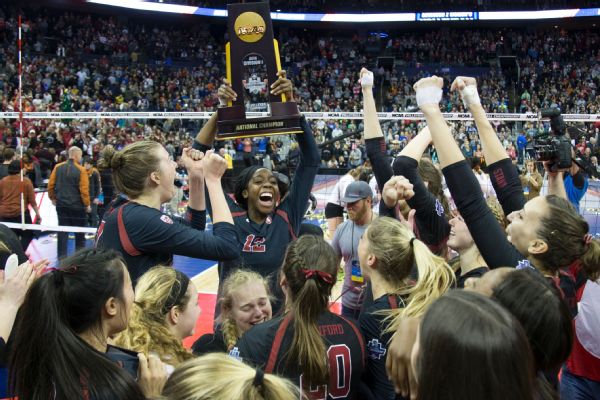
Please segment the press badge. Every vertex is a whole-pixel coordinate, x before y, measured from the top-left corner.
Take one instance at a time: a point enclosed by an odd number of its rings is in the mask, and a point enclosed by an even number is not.
[[[358,261],[356,260],[352,260],[351,269],[351,280],[354,282],[363,283],[364,279],[362,275],[360,266]]]

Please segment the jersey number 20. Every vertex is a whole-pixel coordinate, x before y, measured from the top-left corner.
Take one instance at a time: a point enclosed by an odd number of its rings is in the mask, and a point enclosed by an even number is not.
[[[344,344],[331,345],[327,351],[329,367],[329,384],[316,387],[306,388],[304,384],[302,374],[300,377],[300,387],[307,389],[306,393],[309,399],[314,400],[326,400],[328,394],[331,399],[345,398],[349,395],[351,387],[351,356],[349,347]]]

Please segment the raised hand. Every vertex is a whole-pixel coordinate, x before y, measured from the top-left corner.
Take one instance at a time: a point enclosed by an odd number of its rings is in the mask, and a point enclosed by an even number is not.
[[[387,207],[390,208],[394,208],[399,200],[408,200],[414,196],[413,186],[408,179],[402,176],[395,176],[386,182],[382,191],[382,198]]]
[[[374,82],[374,77],[373,72],[372,72],[367,69],[363,67],[360,72],[360,76],[359,83],[361,84],[362,90],[365,90],[372,89]]]
[[[223,78],[223,82],[219,88],[217,94],[219,101],[220,105],[225,106],[231,101],[235,101],[237,98],[237,93],[232,89],[231,84],[226,78]]]
[[[277,95],[285,94],[287,101],[294,101],[293,90],[293,85],[291,80],[287,79],[286,75],[286,71],[282,70],[277,73],[278,78],[271,86],[271,95]]]
[[[188,173],[190,177],[203,177],[203,165],[202,160],[204,157],[204,153],[198,150],[193,149],[188,147],[183,149],[181,160]]]
[[[138,353],[139,364],[138,373],[138,383],[146,398],[153,398],[161,394],[168,377],[165,366],[157,356],[152,354],[147,357],[142,353]]]
[[[418,106],[420,107],[424,105],[438,105],[442,98],[443,78],[435,76],[420,79],[419,81],[415,83],[413,87],[416,92],[416,98]]]
[[[214,150],[210,150],[206,152],[206,153],[203,159],[202,159],[204,175],[206,180],[216,180],[220,179],[227,169],[227,163],[224,158],[214,153]]]
[[[453,82],[451,86],[451,91],[459,91],[462,100],[464,104],[467,108],[475,104],[481,104],[479,96],[477,89],[477,83],[475,78],[459,76]]]

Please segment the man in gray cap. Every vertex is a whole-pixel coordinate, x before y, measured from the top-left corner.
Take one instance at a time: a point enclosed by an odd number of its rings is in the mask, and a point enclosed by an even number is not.
[[[347,186],[344,197],[340,200],[345,203],[348,216],[347,220],[337,227],[331,244],[338,256],[344,260],[344,269],[345,273],[342,291],[342,315],[352,318],[357,319],[359,314],[364,296],[363,287],[365,283],[360,271],[358,251],[358,245],[361,237],[374,217],[372,207],[373,192],[368,183],[358,180]]]

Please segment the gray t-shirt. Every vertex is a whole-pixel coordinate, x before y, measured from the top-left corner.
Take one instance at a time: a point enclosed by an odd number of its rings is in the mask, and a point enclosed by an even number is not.
[[[350,218],[337,227],[331,244],[337,255],[342,257],[344,262],[344,281],[342,291],[342,304],[346,307],[354,309],[360,309],[363,301],[364,295],[361,290],[363,283],[352,281],[351,277],[352,273],[352,261],[355,260],[359,264],[358,247],[359,241],[369,224],[361,225],[357,225]]]

